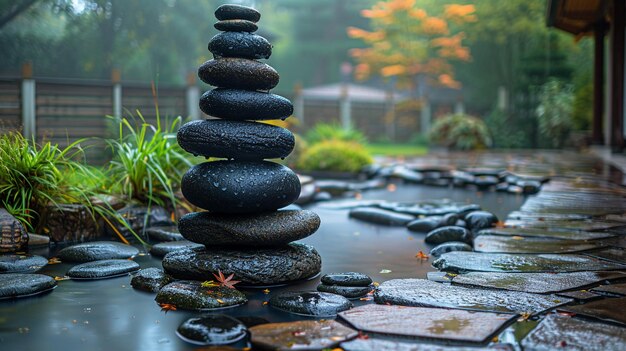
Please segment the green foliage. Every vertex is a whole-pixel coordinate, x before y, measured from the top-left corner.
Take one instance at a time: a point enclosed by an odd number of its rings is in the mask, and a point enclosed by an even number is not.
[[[361,145],[355,142],[338,140],[325,140],[314,145],[304,152],[298,163],[298,168],[302,170],[317,171],[357,172],[364,166],[372,163],[373,161],[367,150]]]
[[[593,85],[590,78],[589,81],[582,85],[575,87],[573,100],[572,113],[572,126],[574,130],[590,130],[593,116]]]
[[[305,138],[309,143],[313,144],[329,140],[335,140],[353,142],[362,144],[367,142],[366,137],[359,131],[353,128],[345,129],[336,124],[318,123],[311,130],[306,133]]]
[[[529,147],[530,143],[527,133],[526,133],[511,122],[511,118],[502,111],[495,109],[486,117],[485,121],[493,141],[492,147],[505,149]]]
[[[574,99],[573,91],[571,86],[556,80],[551,80],[542,86],[540,90],[540,103],[536,111],[539,121],[539,129],[542,135],[548,138],[556,148],[562,147],[570,132],[573,126],[572,117],[572,106]]]
[[[378,155],[396,157],[402,156],[406,157],[415,156],[421,156],[427,154],[428,150],[427,146],[424,144],[409,143],[409,144],[398,143],[384,142],[379,142],[375,143],[368,143],[365,148],[373,155]]]
[[[460,114],[454,114],[445,116],[436,120],[432,127],[429,137],[433,143],[455,149],[467,150],[476,149],[483,149],[491,145],[491,139],[486,125],[482,120],[468,115]]]

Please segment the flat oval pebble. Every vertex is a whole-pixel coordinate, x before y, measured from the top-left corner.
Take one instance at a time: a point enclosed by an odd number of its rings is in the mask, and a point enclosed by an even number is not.
[[[174,251],[190,249],[200,249],[204,248],[204,245],[187,240],[183,240],[179,241],[169,242],[164,242],[157,244],[153,245],[150,250],[150,254],[157,257],[163,257],[167,254]]]
[[[273,211],[295,202],[299,195],[301,186],[297,175],[287,167],[276,163],[265,161],[215,161],[199,164],[189,169],[182,178],[181,185],[182,193],[190,203],[206,210],[216,213],[240,214],[249,213],[257,213]]]
[[[234,19],[230,20],[225,20],[214,23],[214,27],[218,30],[223,31],[237,31],[250,32],[254,32],[258,30],[258,26],[254,22],[246,20],[240,19]]]
[[[164,286],[171,282],[172,278],[166,275],[163,270],[153,267],[151,268],[142,269],[133,276],[130,283],[133,288],[149,292],[157,292]]]
[[[355,208],[349,212],[349,217],[351,217],[363,221],[371,223],[393,226],[403,226],[414,220],[416,218],[411,215],[403,214],[376,208],[372,208],[364,207],[362,208]]]
[[[298,210],[282,210],[274,212],[244,215],[230,215],[201,212],[190,213],[182,217],[179,221],[179,227],[182,234],[189,240],[209,246],[219,246],[223,245],[265,247],[278,246],[302,239],[314,233],[320,227],[320,217],[312,211]]]
[[[101,279],[118,276],[136,271],[140,269],[139,264],[131,260],[125,259],[111,259],[107,260],[102,260],[83,263],[70,268],[67,273],[67,276],[74,279]]]
[[[542,183],[538,181],[530,180],[521,180],[516,183],[517,186],[521,188],[522,192],[525,194],[534,194],[538,193],[541,189]]]
[[[321,258],[317,251],[311,246],[298,243],[292,243],[281,247],[255,249],[251,248],[229,249],[222,248],[199,250],[188,250],[176,251],[166,255],[162,263],[166,272],[176,278],[203,281],[215,279],[213,273],[220,271],[227,275],[234,274],[234,279],[241,281],[241,285],[270,285],[281,284],[296,280],[311,278],[319,273],[321,269]]]
[[[331,293],[343,296],[349,299],[359,298],[368,294],[373,288],[367,287],[357,287],[334,285],[329,285],[321,284],[317,286],[317,291]]]
[[[289,291],[272,295],[269,301],[269,305],[275,308],[291,313],[308,316],[323,317],[334,317],[338,313],[350,309],[353,304],[346,298],[339,295],[329,293],[313,291],[297,292]]]
[[[218,7],[215,11],[215,17],[219,20],[223,20],[242,19],[254,22],[259,22],[261,15],[255,8],[240,5],[232,4],[225,4]]]
[[[184,239],[178,230],[176,226],[157,226],[153,227],[146,228],[146,233],[150,239],[157,241],[176,241]]]
[[[451,213],[444,215],[442,219],[442,225],[445,226],[454,226],[459,219],[459,218],[458,214],[454,213]]]
[[[208,49],[216,58],[227,57],[233,57],[253,59],[267,59],[271,56],[272,50],[272,46],[264,37],[248,32],[223,32],[214,36],[208,43]]]
[[[40,274],[30,274],[8,273],[6,274],[0,274],[0,299],[24,297],[42,293],[52,289],[58,284],[52,277]]]
[[[205,310],[222,308],[236,306],[247,302],[247,299],[243,293],[237,290],[221,286],[213,287],[203,287],[200,281],[175,281],[164,286],[157,294],[155,299],[158,304],[168,304],[176,306],[177,309],[194,310]]]
[[[472,251],[472,247],[465,242],[453,241],[445,242],[441,244],[437,245],[437,246],[430,250],[430,254],[434,257],[438,257],[445,253],[456,251]]]
[[[213,86],[224,88],[255,90],[269,90],[275,87],[279,81],[279,74],[275,69],[268,65],[255,60],[240,58],[221,58],[207,61],[200,66],[198,70],[198,75],[201,80],[206,83]]]
[[[362,273],[354,272],[344,272],[342,273],[329,273],[322,276],[321,282],[327,285],[337,285],[357,287],[367,287],[372,283],[372,279],[368,276]]]
[[[222,88],[217,88],[206,92],[201,96],[199,104],[201,110],[208,115],[229,120],[266,120],[285,119],[293,114],[293,104],[287,99],[278,95],[265,92]]]
[[[259,160],[275,158],[283,158],[289,155],[295,146],[295,139],[293,134],[285,128],[262,123],[220,120],[198,120],[187,123],[180,128],[177,134],[177,141],[184,150],[192,154],[208,157],[224,158],[240,160]]]
[[[490,228],[495,226],[499,219],[493,214],[489,212],[485,211],[475,211],[467,214],[464,219],[467,224],[468,228],[474,231],[478,231],[484,229]]]
[[[0,273],[33,273],[39,270],[48,264],[48,260],[44,257],[36,255],[24,254],[25,255],[17,254],[4,254],[0,256]]]
[[[290,322],[264,324],[250,328],[251,341],[255,349],[258,348],[266,350],[327,350],[337,345],[341,342],[355,338],[358,334],[358,332],[335,321],[331,320],[303,320]]]
[[[430,216],[428,217],[415,219],[407,224],[407,229],[414,232],[419,232],[426,233],[431,231],[441,226],[442,218],[441,216]]]
[[[229,316],[220,314],[218,315],[208,315],[190,318],[183,322],[177,329],[177,335],[182,339],[187,342],[199,345],[221,345],[234,343],[246,336],[247,332],[247,328],[239,321]]]
[[[446,226],[444,227],[438,228],[428,233],[425,238],[425,242],[429,244],[440,244],[452,241],[471,242],[472,236],[470,232],[466,228],[454,226]]]
[[[64,248],[58,252],[57,257],[65,262],[87,262],[99,260],[114,259],[126,259],[131,258],[138,254],[139,250],[135,247],[117,242],[109,241],[98,241],[96,242],[91,242],[83,243]]]

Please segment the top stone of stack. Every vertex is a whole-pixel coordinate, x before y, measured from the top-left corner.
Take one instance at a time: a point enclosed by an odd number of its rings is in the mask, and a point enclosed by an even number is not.
[[[219,22],[215,23],[214,27],[221,31],[250,32],[255,32],[258,28],[256,24],[259,20],[261,16],[259,12],[252,8],[238,5],[227,4],[219,7],[215,10],[215,15]]]

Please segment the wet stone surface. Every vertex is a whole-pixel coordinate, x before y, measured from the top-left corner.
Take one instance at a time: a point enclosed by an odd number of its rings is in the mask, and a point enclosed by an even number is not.
[[[464,242],[454,241],[449,241],[438,245],[430,250],[430,254],[434,257],[440,257],[442,254],[455,251],[473,251],[472,247],[468,244]]]
[[[353,299],[365,296],[367,294],[373,289],[369,287],[353,287],[349,286],[331,285],[321,284],[317,286],[317,291],[331,293],[343,296],[349,299]]]
[[[172,278],[166,275],[162,269],[154,268],[148,268],[142,269],[133,276],[130,283],[133,288],[149,292],[157,292],[164,286],[168,284],[172,281]]]
[[[8,273],[6,274],[0,274],[0,299],[15,298],[34,295],[48,291],[56,287],[57,283],[52,277],[41,274],[30,274]]]
[[[25,254],[4,254],[0,256],[0,273],[33,273],[38,271],[42,268],[48,264],[48,260],[42,256]]]
[[[165,256],[163,260],[163,266],[166,272],[179,279],[189,279],[202,281],[214,279],[213,274],[220,271],[227,275],[234,274],[235,279],[242,281],[241,285],[274,285],[312,277],[318,274],[321,269],[321,258],[315,249],[308,245],[292,243],[285,246],[265,249],[209,249],[196,251],[186,250],[173,252]]]
[[[372,223],[391,226],[404,226],[415,219],[415,217],[411,215],[403,214],[381,209],[365,207],[363,208],[357,208],[350,211],[349,216],[356,219],[367,222]]]
[[[217,88],[206,92],[201,96],[200,103],[201,110],[210,116],[217,117],[227,120],[232,120],[236,121],[249,120],[253,121],[260,120],[286,119],[293,114],[293,106],[289,100],[281,96],[264,92],[221,88]]]
[[[476,351],[483,350],[506,351],[513,351],[513,348],[507,344],[497,344],[486,347],[460,346],[448,346],[440,344],[416,343],[412,343],[401,341],[395,341],[383,339],[377,339],[369,337],[371,338],[357,338],[350,341],[341,343],[341,348],[345,351],[378,351],[383,350],[406,351]]]
[[[626,316],[623,311],[626,311],[626,297],[622,297],[620,298],[609,298],[591,302],[585,304],[572,306],[566,306],[562,308],[559,308],[559,311],[571,312],[576,314],[594,318],[614,323],[617,323],[626,326]]]
[[[332,273],[324,274],[321,278],[321,283],[328,285],[336,285],[358,287],[367,287],[372,283],[372,279],[368,276],[362,273],[356,272],[345,272],[341,273]]]
[[[497,253],[571,253],[606,247],[605,243],[598,241],[567,240],[544,238],[510,237],[495,235],[481,235],[474,239],[474,248],[476,252]]]
[[[603,296],[599,294],[584,290],[580,290],[578,291],[571,291],[559,293],[556,294],[557,296],[569,298],[573,299],[580,303],[598,299],[603,298]]]
[[[201,244],[186,240],[179,240],[181,241],[168,242],[164,242],[153,245],[150,250],[150,254],[156,257],[163,257],[170,252],[189,249],[203,249],[205,246]]]
[[[482,230],[476,234],[479,236],[482,235],[499,235],[507,237],[512,236],[528,237],[547,238],[557,239],[578,240],[589,240],[607,238],[615,236],[615,234],[604,232],[594,232],[565,230],[554,230],[534,228],[512,228],[506,227],[504,228],[494,228]]]
[[[219,314],[217,315],[207,315],[188,319],[181,324],[177,330],[177,335],[185,341],[199,345],[219,345],[230,344],[238,341],[245,337],[248,329],[239,321],[227,315]]]
[[[155,300],[159,304],[167,304],[174,305],[177,309],[194,310],[208,310],[236,306],[247,302],[246,296],[241,292],[237,290],[221,286],[213,287],[203,287],[199,281],[175,281],[164,286],[157,294]]]
[[[251,340],[254,346],[264,349],[279,350],[316,350],[327,349],[337,345],[342,341],[349,340],[356,337],[359,334],[354,330],[334,321],[330,320],[312,321],[305,320],[285,323],[274,323],[261,325],[250,328]]]
[[[597,292],[607,293],[619,295],[626,295],[626,283],[617,283],[619,284],[602,285],[593,289],[592,290],[592,291]]]
[[[151,240],[160,241],[178,241],[184,239],[178,231],[177,226],[161,226],[157,227],[150,227],[146,229],[146,233]]]
[[[449,310],[437,308],[376,305],[371,304],[362,306],[340,313],[339,316],[357,329],[369,333],[433,339],[440,339],[479,343],[485,342],[504,326],[514,319],[515,315],[457,310]]]
[[[541,321],[541,323],[524,338],[521,343],[525,350],[553,350],[559,348],[570,350],[591,351],[600,351],[623,350],[624,344],[626,344],[626,334],[623,328],[607,324],[594,322],[566,316],[562,316],[551,314]]]
[[[498,222],[498,218],[493,214],[489,212],[485,211],[475,211],[467,214],[463,218],[467,224],[468,228],[473,231],[477,231],[493,227]]]
[[[482,272],[473,272],[457,275],[452,278],[453,284],[478,286],[488,288],[501,289],[534,293],[552,293],[586,287],[606,281],[626,278],[626,271],[617,271],[613,272],[583,272],[561,273],[504,273]]]
[[[234,57],[252,59],[266,59],[270,57],[272,52],[272,45],[263,37],[252,33],[244,32],[223,32],[214,36],[208,43],[208,50],[213,54],[215,58],[228,57]]]
[[[276,210],[292,203],[298,198],[301,186],[296,174],[288,168],[276,163],[264,161],[215,161],[199,164],[189,169],[182,178],[181,185],[182,193],[189,202],[203,209],[216,213],[242,214],[247,213],[258,213]]]
[[[79,264],[69,269],[66,275],[73,279],[103,279],[126,274],[139,270],[140,268],[139,264],[131,260],[123,259],[111,259],[105,260],[93,261]]]
[[[524,313],[536,314],[572,301],[570,299],[562,298],[551,295],[541,295],[510,291],[481,289],[447,285],[423,279],[394,279],[382,283],[374,293],[374,298],[377,304],[387,304],[407,306],[429,306],[433,307],[491,311],[495,312]]]
[[[626,264],[626,250],[619,248],[605,248],[605,249],[594,251],[584,253],[585,255],[610,261],[623,264]]]
[[[245,20],[237,19],[231,20],[225,20],[214,23],[214,28],[221,31],[237,31],[250,32],[254,32],[258,30],[258,26],[254,22]]]
[[[466,228],[454,226],[446,226],[434,230],[428,233],[425,238],[425,242],[431,244],[438,245],[446,242],[450,242],[454,241],[459,242],[471,243],[472,239],[472,235]]]
[[[63,249],[57,254],[58,258],[65,262],[86,262],[111,259],[126,259],[131,258],[138,254],[139,250],[135,247],[117,242],[109,241],[99,241],[95,242],[89,242],[71,246]]]
[[[272,295],[269,301],[269,305],[274,308],[291,313],[308,316],[323,317],[334,317],[337,313],[352,308],[352,303],[344,297],[339,295],[329,293],[313,291],[297,292],[285,292]]]
[[[225,4],[218,7],[215,11],[215,17],[219,20],[225,20],[242,19],[247,20],[253,22],[257,22],[260,20],[261,16],[260,12],[253,8],[240,5],[232,4]]]
[[[441,216],[430,216],[432,217],[419,218],[408,223],[406,228],[411,231],[416,232],[427,233],[443,225]]]
[[[199,67],[198,75],[201,80],[206,83],[217,87],[237,89],[258,90],[269,90],[275,87],[279,81],[279,75],[275,69],[268,65],[258,61],[240,58],[221,58],[207,61]]]
[[[440,258],[433,262],[433,266],[444,271],[459,273],[475,271],[492,272],[571,272],[586,271],[615,270],[626,269],[626,265],[601,260],[583,255],[575,254],[509,254],[487,253],[461,252],[450,252],[442,255]]]
[[[179,228],[184,237],[192,241],[210,246],[232,245],[262,247],[280,246],[307,237],[315,232],[320,227],[320,217],[312,211],[300,210],[281,210],[281,211],[257,214],[241,215],[227,215],[204,212],[191,213],[182,217],[179,222]]]

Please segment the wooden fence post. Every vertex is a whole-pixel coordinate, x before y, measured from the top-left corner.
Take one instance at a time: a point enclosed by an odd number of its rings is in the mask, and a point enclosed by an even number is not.
[[[111,73],[111,80],[113,85],[112,90],[112,103],[113,117],[121,119],[122,115],[122,95],[121,76],[121,72],[118,68],[114,68]]]
[[[199,89],[196,84],[196,77],[195,73],[189,73],[187,76],[186,101],[186,105],[187,115],[193,120],[199,120],[200,116],[199,105],[200,93]]]
[[[352,128],[351,111],[351,103],[349,95],[348,84],[344,83],[341,87],[340,102],[340,117],[343,130],[348,130]]]
[[[22,79],[21,92],[23,136],[29,139],[36,137],[36,84],[33,78],[33,66],[32,62],[23,63],[22,70]]]
[[[294,85],[294,116],[299,120],[302,127],[304,127],[305,120],[304,103],[303,91],[302,84],[299,82]]]
[[[432,115],[430,102],[427,96],[425,94],[421,99],[420,122],[420,126],[421,134],[428,137],[431,127],[431,121]]]

